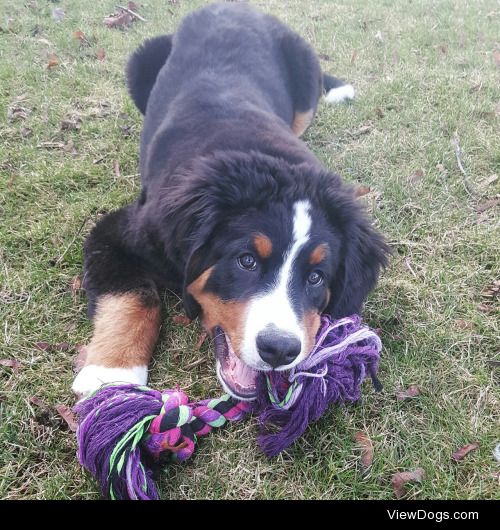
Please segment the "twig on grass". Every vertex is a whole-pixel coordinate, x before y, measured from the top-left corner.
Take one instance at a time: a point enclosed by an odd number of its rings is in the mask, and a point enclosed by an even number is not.
[[[469,196],[474,196],[475,194],[469,179],[468,175],[463,166],[461,159],[461,150],[459,142],[459,139],[457,131],[455,131],[452,141],[452,144],[454,148],[458,167],[463,176],[464,187]]]
[[[72,246],[83,229],[88,220],[88,217],[85,217],[83,221],[78,230],[69,244],[64,251],[54,263],[54,267],[56,267],[60,264],[64,257]]]
[[[134,11],[124,6],[118,5],[116,7],[121,10],[127,12],[127,13],[141,21],[146,22],[147,22],[147,20]]]

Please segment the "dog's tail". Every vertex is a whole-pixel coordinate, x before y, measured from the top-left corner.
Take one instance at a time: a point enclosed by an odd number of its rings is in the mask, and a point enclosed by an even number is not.
[[[354,99],[354,89],[352,85],[341,79],[328,74],[323,74],[323,90],[325,97],[325,101],[330,104],[338,103],[346,100],[350,100]]]
[[[129,92],[134,102],[143,115],[145,113],[149,96],[154,85],[159,71],[166,62],[171,50],[172,44],[172,35],[163,35],[146,40],[131,56],[128,62],[126,70],[127,81]]]

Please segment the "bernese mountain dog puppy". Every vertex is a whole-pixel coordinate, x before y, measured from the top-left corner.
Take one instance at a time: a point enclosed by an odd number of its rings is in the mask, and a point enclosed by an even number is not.
[[[140,167],[142,190],[136,202],[102,218],[86,240],[83,283],[94,328],[85,363],[74,382],[73,390],[81,396],[110,381],[146,384],[148,365],[160,328],[160,293],[167,288],[181,293],[188,318],[198,317],[215,341],[217,375],[225,390],[238,399],[254,399],[256,371],[288,370],[306,358],[312,348],[323,311],[337,318],[359,312],[387,259],[388,248],[355,199],[352,189],[327,170],[299,138],[312,121],[322,92],[330,103],[353,97],[353,88],[341,80],[322,73],[316,54],[304,40],[278,20],[244,4],[211,4],[186,16],[175,34],[148,39],[130,58],[127,70],[129,92],[144,118],[140,149]]]

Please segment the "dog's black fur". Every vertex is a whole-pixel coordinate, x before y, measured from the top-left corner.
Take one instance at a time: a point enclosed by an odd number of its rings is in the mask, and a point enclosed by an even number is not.
[[[322,90],[342,82],[330,76],[323,76],[316,55],[307,43],[276,19],[260,13],[244,4],[215,4],[198,10],[185,19],[175,34],[147,40],[130,58],[127,71],[130,94],[145,117],[141,140],[140,161],[142,192],[136,202],[107,216],[98,223],[86,242],[84,286],[88,294],[90,315],[94,313],[96,301],[102,294],[132,292],[141,293],[145,303],[157,303],[159,291],[167,287],[183,293],[186,311],[192,319],[201,309],[185,288],[207,268],[242,249],[235,249],[253,230],[268,230],[276,241],[285,240],[290,227],[286,218],[294,201],[307,199],[313,206],[313,225],[318,229],[318,239],[330,242],[330,256],[325,274],[331,294],[329,299],[322,295],[311,303],[337,317],[359,312],[366,296],[376,283],[381,267],[385,265],[388,248],[355,199],[351,189],[343,184],[338,176],[328,171],[290,128],[297,113],[315,112]],[[221,265],[219,279],[215,276],[206,288],[214,290],[223,301],[243,297],[260,287],[248,285],[227,265]],[[270,280],[260,279],[261,286]]]

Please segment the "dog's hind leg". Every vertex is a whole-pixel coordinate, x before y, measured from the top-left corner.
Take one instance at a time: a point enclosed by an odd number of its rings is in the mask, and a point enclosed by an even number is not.
[[[160,300],[156,284],[138,255],[125,246],[128,230],[128,207],[106,216],[94,228],[85,244],[85,261],[83,286],[87,292],[89,313],[92,318],[94,327],[92,339],[86,347],[86,356],[83,367],[75,378],[72,388],[79,397],[97,389],[104,383],[117,382],[146,384],[148,365],[160,329]]]
[[[319,62],[313,49],[296,33],[286,29],[281,38],[281,50],[285,61],[287,76],[287,83],[292,96],[294,111],[294,115],[291,127],[295,135],[300,136],[312,122],[322,90],[322,75]]]
[[[297,34],[287,29],[281,38],[281,49],[285,60],[288,82],[291,91],[294,107],[294,116],[291,127],[296,136],[301,136],[313,120],[320,96],[324,94],[326,103],[335,103],[354,98],[354,88],[345,81],[328,74],[322,73],[318,59],[313,49]]]
[[[171,51],[173,35],[163,35],[146,40],[141,46],[140,45],[130,57],[128,62],[126,71],[128,88],[131,96],[141,113],[145,115],[148,100],[152,89],[156,81],[157,76],[160,70],[166,62]]]

